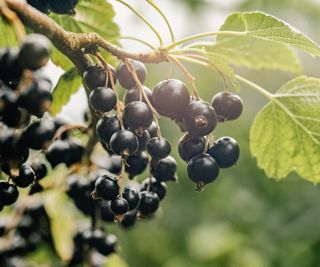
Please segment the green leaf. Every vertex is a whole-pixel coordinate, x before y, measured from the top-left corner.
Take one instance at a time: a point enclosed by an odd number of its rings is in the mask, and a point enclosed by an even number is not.
[[[318,46],[301,33],[297,35],[297,29],[293,35],[288,33],[287,28],[293,31],[293,29],[279,20],[271,16],[259,12],[243,13],[235,13],[229,16],[219,31],[233,31],[247,33],[243,35],[235,36],[218,35],[216,44],[208,47],[209,51],[217,53],[231,63],[237,65],[255,69],[267,68],[270,69],[276,69],[296,73],[302,72],[300,63],[298,57],[288,45],[295,46],[293,41],[289,41],[292,39],[300,42],[305,41],[305,45],[298,48],[311,52],[308,50],[316,51],[320,54],[320,50]],[[288,39],[280,39],[275,38],[280,28],[276,22],[283,23],[282,34],[286,34]],[[264,36],[260,31],[266,30]]]
[[[265,106],[258,114],[255,119],[250,132],[250,149],[252,154],[257,160],[258,166],[264,170],[267,176],[279,179],[285,178],[291,172],[296,171],[302,178],[316,183],[320,182],[320,79],[301,76],[287,83],[278,90],[270,103]]]
[[[7,23],[3,17],[1,15],[0,18],[0,47],[7,47],[18,46],[19,44],[19,42],[17,36],[13,27]]]
[[[80,0],[76,7],[76,16],[50,14],[50,16],[60,25],[67,31],[82,33],[91,32],[97,33],[107,40],[116,40],[119,35],[119,29],[117,25],[113,22],[113,18],[115,14],[113,9],[111,5],[105,0]],[[70,68],[71,62],[58,51],[54,49],[52,59],[54,63],[60,66],[66,70]]]
[[[63,106],[68,103],[69,100],[72,95],[77,92],[80,87],[82,83],[82,80],[77,71],[74,67],[61,76],[57,84],[52,93],[53,99],[50,112],[53,116],[60,112]]]

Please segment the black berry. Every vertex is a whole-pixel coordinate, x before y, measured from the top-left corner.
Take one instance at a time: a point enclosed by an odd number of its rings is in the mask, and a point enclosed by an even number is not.
[[[96,126],[96,132],[98,136],[101,141],[107,144],[109,143],[110,139],[113,134],[121,129],[121,126],[120,122],[116,116],[111,116],[109,117],[104,117],[100,118]]]
[[[99,198],[101,198],[105,200],[112,200],[116,198],[118,196],[119,192],[119,186],[115,177],[104,175],[103,175],[99,177],[98,178],[95,183],[95,187],[93,196]]]
[[[137,151],[138,147],[138,142],[137,138],[134,133],[128,130],[121,130],[113,134],[110,140],[110,147],[113,152],[119,155],[129,156],[130,155]]]
[[[0,182],[0,200],[2,205],[10,205],[14,203],[18,199],[19,193],[16,186],[12,184],[10,184],[6,182]]]
[[[90,105],[97,111],[102,113],[111,111],[116,105],[117,101],[117,98],[114,92],[111,88],[105,87],[98,87],[91,91],[89,98]]]
[[[129,205],[126,199],[125,199],[121,197],[118,197],[111,201],[111,202],[110,206],[112,211],[116,216],[118,215],[122,215],[129,211]]]
[[[83,76],[83,81],[86,87],[92,90],[96,89],[98,87],[103,87],[106,85],[107,79],[107,75],[105,70],[101,67],[97,65],[93,65],[86,68],[88,69],[84,71]]]
[[[122,195],[122,196],[127,202],[129,206],[129,210],[131,210],[136,209],[139,205],[140,201],[140,197],[139,192],[135,189],[131,187],[125,187],[124,191]]]
[[[166,183],[164,182],[160,182],[156,179],[153,177],[152,177],[150,182],[150,178],[146,178],[141,184],[141,191],[148,191],[148,189],[150,189],[149,191],[151,191],[157,194],[160,200],[161,200],[165,197],[167,189]]]
[[[177,180],[176,173],[177,169],[177,165],[176,161],[173,157],[169,156],[165,158],[160,160],[152,160],[150,166],[151,172],[154,177],[159,181],[165,181],[163,182],[170,181],[175,181]]]
[[[137,152],[132,155],[126,158],[126,160],[125,171],[129,174],[129,178],[133,178],[135,176],[140,174],[147,168],[149,161],[147,154],[144,152]]]
[[[133,88],[128,90],[127,90],[124,97],[124,104],[126,105],[134,101],[143,101],[145,104],[146,102],[141,92],[138,88]],[[142,88],[149,101],[152,105],[153,102],[152,97],[152,92],[148,87],[144,86]]]
[[[170,154],[171,150],[171,146],[169,142],[165,138],[161,138],[155,137],[151,139],[150,139],[147,145],[147,150],[150,156],[154,159],[162,159],[166,157]]]
[[[153,213],[158,209],[160,202],[158,195],[156,193],[148,191],[144,191],[140,192],[140,203],[138,209],[141,215],[149,215]]]
[[[130,71],[124,63],[122,63],[118,66],[117,70],[116,75],[119,82],[122,87],[126,89],[130,89],[134,87],[136,87],[136,82],[133,77],[131,72]],[[141,84],[143,84],[146,78],[147,72],[146,68],[145,68],[144,64],[139,61],[133,60],[129,60],[129,63],[132,65],[136,72],[138,78]]]
[[[152,112],[146,103],[145,103],[141,101],[134,101],[132,102],[131,102],[125,106],[123,115],[123,119],[125,126],[133,130],[137,130],[139,131],[144,130],[150,126],[153,120],[153,116]]]
[[[72,15],[75,13],[74,9],[78,2],[78,0],[49,0],[50,6],[51,11],[58,14],[67,14]]]
[[[203,137],[199,136],[193,136],[187,133],[179,140],[178,147],[178,151],[180,156],[184,161],[188,161],[193,157],[198,155],[204,152],[205,144],[205,140]]]
[[[19,176],[15,177],[13,177],[13,182],[14,182],[16,186],[23,188],[27,187],[32,184],[35,179],[35,173],[31,166],[24,164],[25,165],[21,165],[19,171]]]

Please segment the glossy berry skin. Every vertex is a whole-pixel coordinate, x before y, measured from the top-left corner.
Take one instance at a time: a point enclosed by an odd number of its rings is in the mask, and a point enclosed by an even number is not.
[[[112,211],[116,216],[118,215],[122,215],[129,211],[129,205],[126,199],[125,199],[121,197],[118,197],[111,201],[110,207]]]
[[[234,165],[238,161],[240,153],[240,149],[235,139],[234,139],[230,137],[222,137],[217,140],[208,150],[208,154],[209,154],[215,159],[218,164],[220,168],[228,168]]]
[[[114,92],[111,88],[105,87],[98,87],[92,91],[91,92],[89,96],[89,102],[91,106],[92,107],[97,111],[102,113],[111,111],[115,107],[117,102],[117,98]]]
[[[100,204],[100,209],[101,219],[106,222],[114,222],[115,218],[114,214],[111,210],[111,206],[110,208],[111,202],[109,201],[102,201]]]
[[[68,167],[69,167],[74,164],[82,162],[81,161],[85,150],[83,144],[78,139],[72,138],[73,139],[68,139],[67,142],[69,146],[69,148],[67,152],[68,156],[66,161],[65,162]]]
[[[176,160],[173,157],[169,156],[165,158],[160,160],[152,160],[150,166],[151,172],[154,177],[159,181],[164,181],[162,182],[171,181],[175,181],[177,180],[176,176],[177,166]]]
[[[106,85],[107,79],[107,75],[105,70],[101,67],[97,65],[94,65],[90,66],[84,71],[83,76],[83,81],[86,87],[92,90],[96,89],[98,87],[103,87]]]
[[[95,183],[95,187],[94,192],[95,197],[101,198],[105,200],[112,200],[116,198],[118,196],[119,192],[119,186],[115,177],[104,175],[103,175],[99,177],[98,178]]]
[[[113,134],[121,129],[121,125],[120,122],[116,116],[111,116],[109,117],[103,117],[98,120],[96,127],[96,132],[100,140],[105,143],[108,144]]]
[[[179,140],[178,147],[178,151],[180,156],[184,161],[188,161],[193,157],[198,155],[204,152],[205,146],[205,140],[203,137],[199,136],[193,136],[187,133]]]
[[[24,164],[25,165],[21,165],[19,169],[19,176],[15,177],[13,177],[13,181],[17,187],[25,188],[31,185],[35,179],[35,174],[31,166]]]
[[[51,144],[45,154],[46,158],[54,169],[58,164],[62,163],[66,163],[69,157],[68,150],[69,152],[70,147],[67,141],[59,140],[57,140]]]
[[[173,79],[168,79],[170,80],[165,80],[158,83],[153,90],[152,95],[154,105],[157,111],[162,115],[166,116],[170,118],[180,118],[189,104],[190,102],[190,96],[187,88],[185,84],[179,80]]]
[[[125,171],[129,174],[129,178],[133,178],[135,176],[140,174],[147,168],[149,161],[147,154],[144,152],[137,152],[132,155],[126,158],[126,160]]]
[[[195,101],[190,104],[187,108],[185,114],[183,118],[183,123],[185,130],[189,132],[191,135],[198,136],[204,136],[210,134],[215,128],[217,124],[217,119],[216,114],[213,108],[207,103],[203,101],[199,100],[200,101]]]
[[[213,98],[211,104],[215,110],[216,113],[218,117],[218,121],[221,122],[229,120],[234,120],[240,117],[241,114],[243,109],[243,104],[242,100],[239,95],[229,92],[220,92],[213,96]]]
[[[158,208],[160,203],[160,200],[157,194],[153,192],[147,191],[143,191],[141,192],[140,193],[140,203],[138,209],[139,210],[140,214],[145,215],[145,216],[153,214]]]
[[[127,229],[133,227],[135,225],[137,217],[137,210],[132,210],[123,215],[121,222],[121,225],[122,227]]]
[[[209,154],[204,154],[204,153],[194,157],[188,162],[187,169],[188,175],[191,180],[197,184],[197,191],[201,191],[205,185],[212,182],[218,177],[219,171],[219,167],[217,163]]]
[[[101,254],[105,256],[107,256],[116,251],[117,239],[117,237],[116,236],[112,234],[108,234],[103,240],[104,241],[99,242],[96,246],[96,250]]]
[[[51,46],[49,39],[43,35],[34,33],[27,36],[20,49],[19,55],[19,59],[22,67],[26,69],[29,69],[33,71],[37,70],[46,65],[49,59],[50,53],[50,44]]]
[[[113,134],[110,140],[110,147],[112,151],[116,154],[126,156],[132,155],[133,153],[137,151],[138,147],[138,142],[137,138],[134,133],[128,130],[121,130]]]
[[[35,179],[39,181],[40,180],[44,178],[47,174],[47,169],[46,165],[42,162],[38,162],[36,161],[31,163],[31,167],[33,170],[35,174]]]
[[[151,191],[157,194],[160,200],[161,200],[165,197],[167,189],[166,183],[165,182],[161,182],[157,181],[153,176],[151,179],[150,192]],[[146,178],[141,184],[141,191],[148,191],[150,180],[149,178]]]
[[[37,9],[43,13],[48,14],[50,12],[50,8],[49,3],[47,0],[27,0],[27,3]]]
[[[158,159],[158,160],[162,159],[166,157],[170,154],[171,150],[171,146],[169,142],[165,138],[161,138],[155,137],[151,139],[150,139],[147,145],[147,151],[152,158],[154,159]]]
[[[19,193],[16,186],[12,184],[10,184],[6,182],[0,182],[0,198],[1,204],[5,206],[10,205],[16,202],[17,198],[18,200]]]
[[[0,49],[0,80],[11,88],[16,89],[20,81],[22,74],[23,70],[20,65],[19,58],[19,53],[18,49],[14,48],[6,48],[4,49]]]
[[[74,14],[74,7],[77,5],[78,1],[79,0],[49,0],[51,11],[58,14],[67,14],[71,15]]]
[[[137,134],[136,132],[136,136],[138,140],[138,151],[145,151],[147,149],[147,145],[150,139],[150,135],[148,131],[146,130],[142,131],[141,133],[139,130]]]
[[[148,133],[149,131],[150,137],[150,138],[157,137],[157,126],[155,121],[153,121],[149,127],[147,129]]]
[[[142,101],[145,103],[146,103],[145,99],[144,99],[142,94],[141,94],[139,89],[137,88],[133,88],[128,90],[127,90],[124,97],[124,104],[126,105],[130,103],[130,102],[137,101]],[[148,87],[144,86],[143,87],[144,92],[148,99],[151,104],[153,104],[152,96],[152,92]]]
[[[32,185],[30,189],[29,194],[30,195],[31,195],[42,192],[44,189],[42,185],[40,183],[36,182],[33,184]]]
[[[129,207],[129,211],[135,209],[139,206],[140,201],[140,197],[139,192],[135,189],[131,187],[125,187],[124,191],[122,195],[122,196],[128,203]]]
[[[133,77],[131,73],[128,69],[126,65],[122,62],[118,67],[116,73],[117,78],[121,86],[126,89],[130,89],[134,87],[136,87],[136,82]],[[129,61],[134,69],[135,69],[138,79],[142,85],[145,82],[147,71],[144,65],[144,64],[139,61],[133,60],[129,60]]]
[[[141,101],[134,101],[132,102],[131,102],[125,106],[123,115],[123,119],[125,126],[133,130],[137,130],[140,131],[144,130],[150,126],[153,120],[153,116],[152,112],[146,103],[145,103]]]

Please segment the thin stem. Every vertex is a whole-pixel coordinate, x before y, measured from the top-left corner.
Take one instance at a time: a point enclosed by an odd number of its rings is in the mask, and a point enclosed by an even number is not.
[[[53,140],[60,139],[63,133],[68,131],[77,129],[84,133],[84,132],[88,131],[88,127],[84,125],[78,124],[71,124],[69,125],[64,125],[59,128],[58,129],[55,134],[53,138]]]
[[[240,36],[244,36],[248,33],[244,32],[228,31],[216,31],[214,32],[207,32],[190,36],[186,38],[182,39],[179,40],[170,44],[169,46],[165,47],[165,49],[169,50],[177,46],[190,41],[203,38],[206,37],[220,35]]]
[[[151,44],[150,43],[138,38],[130,36],[119,36],[118,39],[128,40],[132,40],[142,44],[152,49],[152,50],[156,50],[156,48]]]
[[[235,78],[240,81],[248,85],[252,88],[256,90],[258,92],[266,97],[267,99],[272,100],[274,99],[274,95],[273,94],[269,92],[265,89],[251,81],[239,75],[235,75]]]
[[[163,41],[160,34],[159,33],[146,18],[142,15],[130,5],[124,1],[122,0],[114,0],[124,5],[128,8],[144,22],[155,34],[157,37],[159,41],[160,46],[164,45],[163,44]]]
[[[156,10],[157,10],[160,15],[161,15],[165,22],[168,28],[170,33],[172,43],[173,42],[175,42],[175,38],[173,30],[166,16],[158,6],[151,0],[145,0]]]

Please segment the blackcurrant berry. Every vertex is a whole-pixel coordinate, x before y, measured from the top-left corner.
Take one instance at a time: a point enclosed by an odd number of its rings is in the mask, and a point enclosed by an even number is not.
[[[101,219],[106,222],[114,222],[115,218],[114,214],[111,209],[110,204],[111,206],[111,202],[109,201],[101,201],[100,205],[100,209]]]
[[[44,189],[42,185],[40,183],[36,182],[33,184],[32,185],[30,189],[29,194],[30,195],[31,195],[42,192]]]
[[[233,120],[237,119],[241,115],[243,108],[243,104],[242,100],[239,95],[229,92],[220,92],[213,96],[213,98],[211,104],[215,110],[218,117],[218,121],[221,122],[229,120]]]
[[[155,121],[153,121],[149,127],[147,129],[148,133],[149,131],[150,137],[150,138],[157,137],[158,134],[157,129],[157,125]]]
[[[50,12],[50,8],[49,3],[47,0],[27,0],[27,3],[37,9],[43,13],[48,14]]]
[[[142,101],[145,103],[146,103],[145,98],[144,100],[142,93],[141,95],[141,91],[137,88],[133,88],[128,90],[127,90],[124,97],[124,104],[126,105],[130,103],[130,102],[137,101]],[[151,104],[152,104],[152,92],[148,87],[144,86],[143,87],[144,92],[148,99]]]
[[[68,143],[69,147],[67,152],[68,156],[65,162],[68,167],[74,164],[79,163],[81,162],[85,149],[83,145],[80,140],[73,138],[66,141]]]
[[[69,142],[61,140],[57,140],[51,144],[45,154],[46,158],[53,168],[55,168],[58,164],[67,162],[69,157],[68,152],[70,148]]]
[[[199,100],[193,102],[187,107],[186,112],[183,118],[183,123],[184,127],[191,135],[200,136],[204,136],[209,134],[216,128],[217,122],[216,114],[213,108],[207,103]]]
[[[187,133],[179,140],[178,147],[178,151],[180,156],[184,161],[188,161],[193,157],[198,155],[204,152],[205,146],[205,140],[203,137],[197,136],[193,136]]]
[[[158,195],[156,193],[148,191],[144,191],[140,192],[140,203],[138,209],[141,215],[148,215],[152,214],[158,209],[160,202]]]
[[[179,80],[173,79],[168,79],[170,80],[165,80],[158,83],[155,87],[152,93],[153,102],[156,109],[160,114],[166,116],[170,118],[179,119],[186,109],[190,102],[190,96],[187,88],[185,84]]]
[[[110,147],[113,152],[119,155],[127,156],[131,155],[138,150],[138,142],[137,138],[134,133],[128,130],[121,130],[117,132],[116,132],[111,136],[110,143]]]
[[[67,14],[72,15],[75,13],[74,9],[78,2],[78,0],[49,0],[50,8],[52,12],[59,14]]]
[[[136,152],[136,153],[126,158],[126,160],[125,171],[129,174],[129,178],[133,178],[135,176],[140,174],[147,168],[149,161],[147,154],[144,152]]]
[[[164,182],[160,182],[156,179],[153,176],[151,179],[151,184],[150,182],[150,178],[146,178],[141,184],[141,191],[151,191],[157,194],[160,200],[161,200],[165,197],[167,189],[166,183]],[[151,190],[148,190],[149,189]]]
[[[10,205],[16,202],[17,198],[18,200],[19,193],[16,186],[12,184],[10,184],[6,182],[0,182],[0,198],[1,204],[5,206]]]
[[[43,162],[35,161],[31,163],[31,167],[33,170],[35,174],[35,179],[39,181],[40,180],[44,178],[47,174],[47,169],[46,165]]]
[[[121,221],[121,225],[122,227],[128,229],[126,228],[130,228],[134,226],[136,222],[137,216],[137,210],[133,210],[129,211],[125,214],[123,216]]]
[[[19,176],[15,177],[13,177],[13,181],[17,187],[25,188],[29,186],[34,182],[35,178],[35,173],[31,166],[24,164],[25,165],[21,165],[19,171]]]
[[[233,138],[229,137],[222,137],[217,140],[208,150],[208,154],[209,154],[215,159],[218,164],[220,168],[228,168],[232,166],[238,161],[240,153],[240,149],[237,143]]]
[[[206,154],[201,154],[194,157],[188,162],[187,169],[188,175],[191,180],[197,184],[197,191],[201,191],[205,185],[212,182],[218,177],[219,171],[219,167],[217,163],[210,155]]]
[[[122,161],[121,156],[117,155],[111,155],[109,158],[109,165],[106,169],[113,174],[120,174],[122,165]]]
[[[117,98],[114,92],[111,88],[105,87],[98,87],[91,91],[89,98],[90,105],[97,111],[102,113],[111,111],[116,105],[117,101]]]
[[[136,87],[136,82],[133,77],[131,72],[124,63],[122,63],[118,66],[117,70],[116,75],[119,82],[122,87],[126,89],[130,89],[134,87]],[[129,60],[129,62],[132,66],[136,72],[138,78],[141,84],[143,84],[146,78],[147,72],[146,68],[145,68],[144,64],[139,61],[133,60]]]
[[[129,211],[129,205],[126,199],[125,199],[121,197],[114,198],[111,202],[110,206],[112,211],[115,215],[115,216],[122,215]]]
[[[116,251],[117,239],[117,238],[115,235],[109,234],[104,238],[103,242],[99,242],[99,244],[97,244],[96,249],[99,253],[105,256],[107,256]]]
[[[165,138],[161,138],[155,137],[151,139],[150,139],[147,145],[147,151],[152,158],[155,159],[162,159],[166,157],[170,154],[171,150],[171,146],[169,142]]]
[[[46,65],[49,59],[50,53],[50,44],[51,46],[49,39],[43,35],[34,33],[29,35],[28,35],[24,42],[22,44],[19,54],[19,59],[22,67],[33,71],[37,70]]]
[[[147,145],[150,139],[150,135],[148,131],[146,130],[145,130],[141,132],[139,130],[136,134],[136,136],[138,140],[138,151],[145,151],[147,149]]]
[[[93,197],[101,198],[105,200],[112,200],[116,198],[118,196],[119,192],[119,186],[117,182],[116,178],[110,175],[103,175],[99,177],[98,178],[95,183],[95,188],[93,193]]]
[[[132,102],[131,102],[125,106],[123,115],[123,119],[125,126],[133,130],[137,130],[139,131],[144,130],[150,126],[153,120],[153,116],[152,112],[146,103],[145,103],[141,101],[134,101]]]
[[[120,122],[116,116],[111,116],[109,117],[104,117],[100,118],[96,126],[96,132],[98,136],[101,141],[107,144],[109,143],[110,139],[113,134],[121,129],[121,126]]]
[[[151,172],[154,177],[159,181],[165,181],[163,182],[170,181],[175,181],[177,180],[176,173],[177,169],[177,165],[176,161],[173,157],[169,156],[165,158],[160,160],[152,160],[150,166]]]
[[[86,68],[88,69],[84,71],[83,76],[83,81],[86,87],[92,90],[96,89],[98,87],[103,87],[106,85],[107,79],[107,75],[105,70],[101,67],[97,65],[93,65]]]
[[[138,191],[132,187],[125,187],[124,191],[122,195],[122,196],[127,202],[129,206],[129,210],[131,210],[135,209],[139,206],[140,200],[140,196]]]
[[[8,48],[6,49],[1,49],[0,52],[0,80],[1,80],[12,89],[16,89],[20,82],[23,70],[21,67],[19,56],[19,50],[15,48]]]

